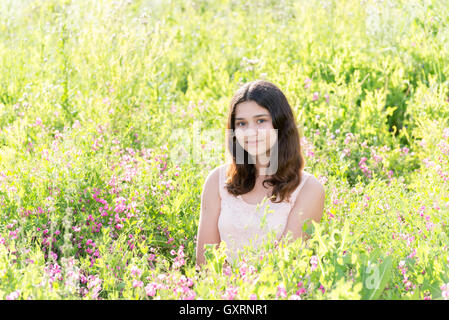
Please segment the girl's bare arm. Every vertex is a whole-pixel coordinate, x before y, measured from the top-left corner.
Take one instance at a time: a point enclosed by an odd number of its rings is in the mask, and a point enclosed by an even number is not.
[[[196,258],[196,265],[200,266],[205,263],[204,250],[204,244],[215,244],[219,245],[221,239],[218,230],[218,219],[221,207],[221,199],[219,193],[219,172],[218,168],[216,168],[210,172],[205,181],[201,196],[201,209],[197,235]]]

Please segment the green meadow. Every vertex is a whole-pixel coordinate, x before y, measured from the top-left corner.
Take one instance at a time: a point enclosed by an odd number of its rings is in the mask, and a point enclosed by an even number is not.
[[[304,299],[449,299],[449,7],[447,1],[339,1],[137,0],[133,1],[1,0],[0,13],[0,299]],[[325,186],[326,198],[322,221],[303,226],[311,239],[277,243],[270,239],[257,251],[251,248],[232,266],[224,265],[224,250],[210,247],[206,252],[207,264],[200,270],[195,269],[195,250],[203,184],[210,171],[225,162],[225,131],[231,97],[242,84],[259,78],[273,82],[284,92],[295,114],[307,170]]]

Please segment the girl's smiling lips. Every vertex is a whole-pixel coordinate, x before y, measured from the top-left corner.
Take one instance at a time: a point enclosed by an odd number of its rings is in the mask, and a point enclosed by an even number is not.
[[[261,140],[258,140],[254,141],[246,141],[246,144],[249,145],[255,145],[263,141]]]

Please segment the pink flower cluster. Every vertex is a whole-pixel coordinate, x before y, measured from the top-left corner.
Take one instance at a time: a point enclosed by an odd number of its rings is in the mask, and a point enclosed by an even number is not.
[[[314,150],[315,147],[314,147],[313,143],[309,142],[307,138],[304,136],[305,137],[301,137],[301,146],[304,148],[306,156],[308,157],[312,157],[315,155]]]
[[[307,293],[307,289],[303,287],[305,286],[304,285],[303,281],[299,281],[297,285],[298,289],[296,293],[299,297],[304,294]]]
[[[108,212],[107,211],[111,209],[109,206],[107,201],[103,199],[97,197],[98,193],[99,195],[100,190],[96,190],[96,191],[93,195],[94,200],[97,202],[101,203],[104,206],[99,208],[99,211],[102,217],[107,216],[108,216]]]
[[[253,274],[257,271],[255,267],[251,265],[248,265],[246,261],[244,260],[243,259],[240,263],[239,272],[242,279],[243,281],[248,280],[248,276]]]
[[[137,266],[133,265],[130,268],[131,275],[134,277],[140,277],[142,273],[141,268],[140,270]]]
[[[354,133],[348,132],[350,133],[346,133],[346,138],[345,136],[344,144],[347,145],[351,142],[355,141],[356,139],[354,135],[352,134]]]
[[[222,299],[227,300],[234,300],[238,293],[238,287],[229,286],[225,291],[223,295],[222,294]]]
[[[416,249],[417,248],[414,248],[411,253],[406,257],[410,258],[414,258],[415,257],[417,252]]]
[[[407,267],[404,260],[403,260],[399,262],[399,266],[398,267],[400,271],[403,276],[403,281],[402,281],[405,286],[405,290],[408,291],[412,289],[413,288],[414,290],[416,286],[412,284],[409,280],[407,274],[406,276],[407,268]]]
[[[318,257],[317,255],[313,255],[310,260],[310,263],[312,267],[311,266],[311,271],[314,271],[317,267],[318,261]]]
[[[87,288],[91,291],[91,295],[92,299],[98,299],[99,292],[101,291],[101,286],[102,280],[98,277],[94,275],[89,275],[87,279]]]
[[[365,163],[366,163],[367,159],[366,157],[362,157],[360,161],[359,162],[359,167],[365,175],[366,176],[369,178],[371,178],[371,171]]]
[[[157,290],[163,288],[163,285],[159,283],[155,282],[150,282],[152,283],[148,283],[146,287],[145,285],[145,289],[147,296],[154,297],[156,294]]]
[[[232,272],[232,268],[228,265],[226,264],[224,265],[223,266],[223,274],[229,277],[230,275],[231,277]]]
[[[304,88],[306,89],[310,88],[310,87],[312,80],[310,78],[306,78],[304,82]]]
[[[179,295],[179,298],[183,300],[192,300],[196,298],[196,294],[191,288],[193,285],[193,280],[182,275],[177,280],[174,275],[175,274],[170,275],[164,274],[159,274],[156,279],[152,281],[145,286],[145,291],[148,297],[152,297],[156,296],[158,290],[168,290],[173,286],[173,292]],[[151,280],[151,278],[149,277],[146,279]]]
[[[50,288],[54,281],[59,281],[63,279],[61,270],[61,266],[57,263],[53,263],[55,264],[49,264],[49,266],[45,267],[44,270],[46,274]]]
[[[20,296],[21,291],[19,290],[17,290],[12,292],[4,298],[7,300],[17,300]]]
[[[133,264],[130,268],[131,275],[136,279],[133,279],[133,287],[135,288],[139,287],[143,287],[143,282],[140,280],[139,280],[142,274],[142,273],[141,269],[134,265]]]
[[[437,145],[437,146],[440,150],[441,153],[447,156],[449,155],[449,144],[443,140],[441,140]]]
[[[445,139],[449,139],[449,128],[444,128],[443,131],[442,137]],[[449,101],[449,98],[448,99]]]
[[[174,260],[173,267],[174,269],[178,269],[182,266],[185,265],[185,258],[184,260],[185,255],[183,251],[184,247],[185,246],[181,245],[180,246],[177,252],[173,250],[170,251],[171,255],[176,255],[175,259]]]
[[[279,284],[277,288],[276,299],[281,298],[286,298],[287,296],[286,288],[285,288],[284,284]]]
[[[349,148],[344,148],[342,152],[342,157],[349,157],[351,153],[351,149]]]
[[[116,205],[114,209],[114,212],[119,213],[121,213],[125,211],[127,207],[126,204],[126,199],[123,197],[119,197],[115,199],[115,201]]]
[[[79,268],[75,266],[75,260],[73,257],[65,258],[64,257],[60,259],[65,270],[65,281],[64,283],[66,287],[77,290],[79,288],[79,284],[80,276]]]
[[[404,147],[400,149],[402,155],[404,155],[404,156],[408,154],[409,150],[409,148],[405,147]]]
[[[320,285],[319,289],[320,289],[323,294],[325,293],[325,289],[323,285]]]
[[[382,162],[383,159],[382,156],[378,155],[374,150],[371,150],[371,155],[375,161],[377,163]]]

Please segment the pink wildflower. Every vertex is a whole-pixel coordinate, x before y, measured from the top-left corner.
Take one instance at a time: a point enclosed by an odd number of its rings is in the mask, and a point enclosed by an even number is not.
[[[282,298],[286,298],[287,296],[286,290],[284,285],[283,284],[279,284],[281,285],[278,285],[277,289],[276,298],[280,297]]]
[[[20,296],[20,290],[15,290],[17,291],[12,292],[8,295],[7,295],[5,299],[8,300],[15,300],[19,298]]]
[[[157,283],[151,282],[153,283],[149,283],[145,288],[145,289],[147,296],[149,296],[154,297],[156,293]]]
[[[307,89],[310,87],[312,80],[310,78],[306,78],[304,82],[304,88]]]
[[[317,267],[318,261],[318,257],[315,255],[313,255],[310,260],[311,267],[312,265],[311,271],[314,271]]]

